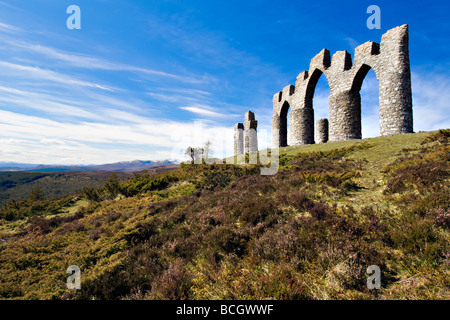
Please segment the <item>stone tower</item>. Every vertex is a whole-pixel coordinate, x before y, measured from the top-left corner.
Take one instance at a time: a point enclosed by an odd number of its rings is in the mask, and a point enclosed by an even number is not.
[[[244,153],[247,154],[254,153],[258,151],[257,128],[257,121],[255,120],[255,116],[253,112],[249,111],[245,113],[244,130]]]
[[[234,128],[234,155],[239,155],[244,154],[244,125],[241,123],[237,123]]]
[[[369,70],[373,69],[379,82],[379,97],[380,131],[381,135],[389,135],[413,132],[413,124],[411,82],[408,42],[408,25],[402,25],[386,32],[382,37],[380,44],[370,41],[358,46],[355,50],[354,63],[348,51],[338,51],[331,58],[329,50],[324,49],[311,60],[309,70],[299,74],[295,86],[290,85],[274,95],[273,102],[272,133],[272,147],[283,147],[287,145],[287,115],[290,108],[290,135],[292,145],[310,144],[314,142],[314,121],[313,98],[316,85],[321,75],[325,75],[330,86],[329,109],[329,141],[337,141],[362,138],[361,122],[361,100],[360,91],[363,81]]]

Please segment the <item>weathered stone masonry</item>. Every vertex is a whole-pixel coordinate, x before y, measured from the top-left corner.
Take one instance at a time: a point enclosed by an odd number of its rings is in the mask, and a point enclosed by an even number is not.
[[[248,154],[253,153],[258,151],[257,128],[257,121],[255,120],[255,116],[253,112],[249,111],[245,114],[244,131],[244,150],[245,154]]]
[[[234,128],[234,154],[236,155],[253,153],[258,151],[257,128],[257,121],[255,120],[255,116],[253,112],[249,111],[245,115],[245,119],[244,124],[240,123],[237,123]]]
[[[243,139],[244,133],[244,127],[242,123],[237,123],[234,128],[234,155],[239,155],[244,153],[244,141],[243,143],[244,137]]]
[[[412,103],[410,68],[408,44],[408,25],[402,25],[386,32],[382,37],[380,44],[370,41],[358,46],[355,50],[354,64],[350,55],[347,51],[338,51],[330,59],[330,52],[325,48],[311,60],[309,70],[299,74],[295,86],[289,85],[273,97],[272,138],[272,147],[282,147],[287,146],[287,114],[290,108],[290,145],[310,144],[314,143],[314,111],[312,102],[316,85],[321,75],[325,74],[330,87],[329,108],[329,141],[336,141],[354,139],[361,139],[361,102],[360,91],[363,81],[369,70],[373,69],[379,82],[379,99],[380,131],[381,135],[389,135],[413,132]],[[321,136],[318,142],[325,142]],[[325,126],[320,130],[325,131]]]
[[[318,119],[316,122],[316,133],[315,135],[316,139],[316,143],[325,143],[328,141],[329,137],[329,127],[328,120],[325,118],[321,118],[323,119]]]

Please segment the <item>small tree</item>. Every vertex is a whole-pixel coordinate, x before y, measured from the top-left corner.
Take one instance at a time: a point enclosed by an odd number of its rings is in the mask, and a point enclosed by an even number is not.
[[[101,201],[101,198],[99,193],[96,189],[91,186],[87,187],[83,187],[82,189],[82,192],[84,196],[88,201],[97,202]]]
[[[193,148],[189,146],[186,150],[185,152],[185,156],[186,156],[191,160],[191,164],[198,163],[202,163],[202,159],[204,151],[204,149],[202,148]]]
[[[185,156],[186,156],[190,159],[191,163],[193,163],[195,158],[195,155],[194,148],[193,148],[189,146],[186,150],[185,152]]]
[[[121,189],[120,180],[118,176],[114,171],[109,177],[105,183],[104,186],[105,190],[107,194],[104,196],[109,199],[115,199],[120,192],[121,194]]]
[[[29,195],[29,199],[33,201],[37,201],[44,200],[45,196],[45,195],[42,189],[38,187],[36,187],[31,191]]]
[[[212,157],[213,151],[211,146],[212,144],[210,140],[209,140],[205,143],[204,150],[204,157],[206,162]]]
[[[117,174],[113,172],[106,181],[104,185],[96,189],[91,186],[87,187],[83,187],[82,191],[84,196],[87,200],[95,202],[99,202],[105,200],[114,200],[120,193],[127,194],[127,190],[123,190],[120,179]]]

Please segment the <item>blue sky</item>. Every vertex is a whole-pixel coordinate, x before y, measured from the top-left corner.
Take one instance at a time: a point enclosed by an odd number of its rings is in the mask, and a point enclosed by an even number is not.
[[[0,161],[55,164],[87,164],[134,160],[182,159],[182,151],[188,145],[197,145],[208,139],[212,140],[216,156],[231,155],[233,148],[233,124],[243,122],[244,112],[253,110],[259,123],[260,148],[270,146],[270,135],[273,95],[287,85],[294,84],[297,74],[308,69],[310,60],[324,47],[331,51],[348,50],[352,55],[356,46],[370,40],[379,42],[383,33],[392,28],[407,23],[410,28],[410,52],[413,92],[414,131],[450,128],[449,104],[450,98],[450,25],[448,15],[450,4],[445,1],[412,2],[408,1],[302,1],[296,0],[274,1],[184,1],[20,0],[0,0]],[[362,90],[363,137],[378,136],[378,83],[372,70],[365,79]],[[315,118],[328,117],[328,89],[326,77],[321,76],[314,99]],[[373,3],[381,8],[381,30],[368,30],[366,8]],[[74,4],[81,8],[81,30],[68,30],[66,8]]]

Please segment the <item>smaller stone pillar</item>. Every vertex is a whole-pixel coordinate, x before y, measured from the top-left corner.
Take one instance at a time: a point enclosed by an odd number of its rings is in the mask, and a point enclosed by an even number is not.
[[[245,154],[247,154],[254,153],[258,151],[257,128],[257,121],[255,120],[255,116],[253,112],[249,111],[245,114],[244,131],[244,150]]]
[[[244,125],[241,123],[237,123],[234,127],[234,155],[239,155],[244,154]]]
[[[316,121],[316,143],[326,143],[328,140],[329,131],[328,126],[329,126],[328,121],[329,120],[325,118],[321,118]]]

